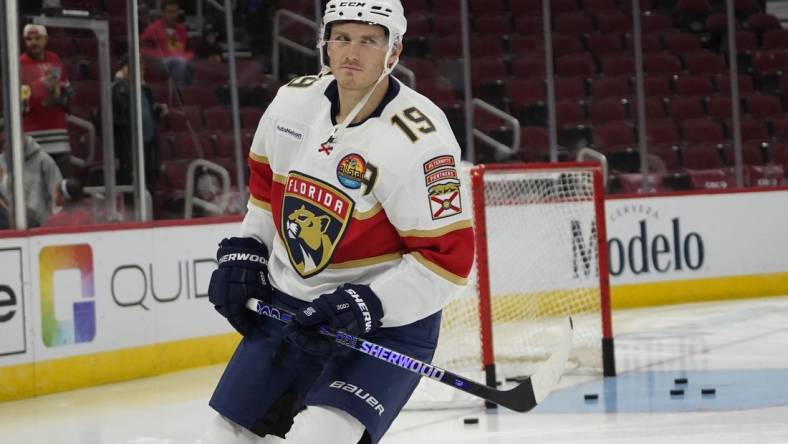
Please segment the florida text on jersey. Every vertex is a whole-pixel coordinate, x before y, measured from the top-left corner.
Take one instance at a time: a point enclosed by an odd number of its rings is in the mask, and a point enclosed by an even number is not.
[[[459,173],[460,150],[444,114],[431,101],[392,78],[382,103],[365,121],[350,125],[334,144],[325,144],[334,126],[339,107],[337,84],[332,75],[299,77],[281,88],[259,123],[249,155],[251,197],[241,235],[259,237],[271,250],[270,268],[274,285],[290,295],[308,301],[346,282],[369,284],[384,304],[383,327],[406,325],[440,310],[465,284],[473,259],[473,238],[466,192]]]

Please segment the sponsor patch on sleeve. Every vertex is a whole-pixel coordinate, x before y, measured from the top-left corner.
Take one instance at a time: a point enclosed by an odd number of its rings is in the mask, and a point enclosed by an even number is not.
[[[425,185],[427,186],[429,203],[432,219],[436,220],[462,213],[460,187],[460,183],[455,166],[455,162],[452,156],[447,155],[434,158],[424,163],[423,168],[425,176]]]

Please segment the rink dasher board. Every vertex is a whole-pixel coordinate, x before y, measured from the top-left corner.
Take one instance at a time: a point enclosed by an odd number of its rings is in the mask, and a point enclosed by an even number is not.
[[[162,373],[227,360],[239,338],[209,304],[206,295],[218,240],[239,231],[239,222],[206,221],[176,223],[130,224],[89,230],[52,230],[6,233],[0,243],[0,401]],[[788,189],[742,192],[615,198],[606,200],[607,234],[610,256],[613,307],[629,307],[719,299],[788,294],[788,250],[786,246],[788,211]],[[566,266],[571,239],[557,241],[561,251],[553,258]],[[584,237],[589,238],[590,221],[582,222]]]

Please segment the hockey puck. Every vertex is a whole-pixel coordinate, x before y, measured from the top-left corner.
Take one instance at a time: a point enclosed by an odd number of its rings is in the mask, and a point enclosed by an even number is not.
[[[673,396],[683,396],[684,394],[684,390],[682,389],[671,389],[670,391],[670,395]]]
[[[712,388],[704,388],[701,390],[701,394],[704,395],[715,395],[716,393],[716,389]]]
[[[688,383],[688,379],[684,377],[679,377],[681,378],[675,378],[674,381],[675,384],[686,384]]]
[[[479,422],[479,418],[475,417],[468,417],[463,419],[463,423],[467,425],[478,424]]]
[[[588,394],[584,394],[584,399],[587,401],[593,401],[598,400],[598,394],[594,393],[586,393]]]

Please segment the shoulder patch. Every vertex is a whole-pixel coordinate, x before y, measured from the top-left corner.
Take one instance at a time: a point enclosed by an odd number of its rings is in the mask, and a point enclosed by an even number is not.
[[[425,185],[427,186],[428,196],[432,219],[436,220],[462,213],[460,189],[461,189],[456,169],[456,164],[453,156],[449,155],[442,155],[429,160],[423,164],[423,169],[425,176]]]

